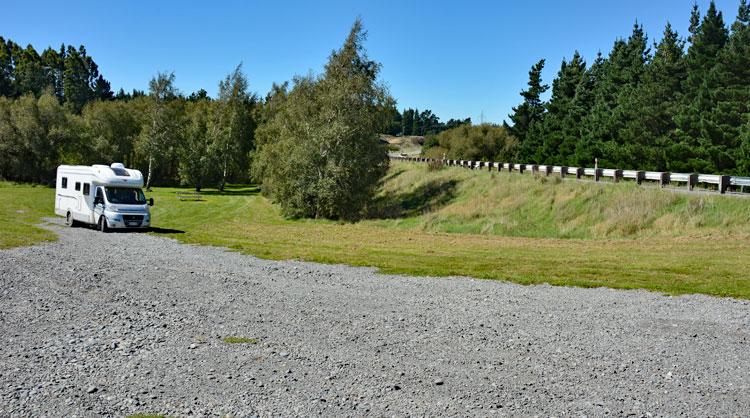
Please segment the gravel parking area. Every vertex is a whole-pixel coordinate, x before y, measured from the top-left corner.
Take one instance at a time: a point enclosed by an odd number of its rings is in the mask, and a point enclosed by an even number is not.
[[[376,274],[372,269],[288,261],[267,261],[216,248],[189,245],[142,233],[99,233],[90,229],[52,227],[61,236],[58,242],[0,252],[0,416],[121,416],[138,413],[159,413],[174,416],[290,416],[579,415],[627,415],[750,416],[750,304],[746,301],[698,296],[670,297],[648,292],[519,285],[466,278],[417,278]],[[227,343],[223,339],[231,336],[255,339],[257,343]]]

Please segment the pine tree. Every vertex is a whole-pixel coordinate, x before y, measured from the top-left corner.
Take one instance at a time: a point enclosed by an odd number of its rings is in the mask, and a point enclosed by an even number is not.
[[[0,96],[9,97],[15,97],[14,76],[15,78],[12,55],[12,43],[10,40],[6,41],[3,37],[0,36]]]
[[[417,107],[414,110],[411,128],[411,135],[421,135],[421,126],[420,113]]]
[[[14,71],[15,75],[16,92],[31,93],[38,97],[44,90],[47,86],[47,77],[42,62],[41,58],[32,45],[28,45],[25,49],[19,49],[15,54],[14,60],[15,67]]]
[[[77,49],[72,46],[68,46],[64,60],[64,71],[63,75],[64,83],[64,96],[67,106],[72,109],[75,113],[79,113],[91,96],[91,91],[89,83],[89,75],[87,65],[85,58],[85,50],[81,45],[81,49]]]
[[[686,56],[687,75],[683,87],[683,100],[675,118],[677,125],[677,143],[671,146],[667,158],[669,163],[667,168],[672,171],[701,172],[717,172],[727,158],[722,141],[721,133],[710,119],[706,117],[715,106],[711,91],[718,87],[709,76],[720,58],[720,54],[728,39],[728,32],[723,20],[722,13],[716,9],[713,0],[699,25],[694,24],[698,14],[694,10],[691,20],[691,43]]]
[[[62,55],[52,48],[48,48],[40,55],[46,78],[45,83],[47,86],[51,86],[54,93],[58,100],[62,101],[64,97],[63,75],[64,69],[64,45],[61,48]]]
[[[600,158],[602,154],[600,144],[591,138],[593,137],[584,135],[585,129],[584,123],[587,116],[591,113],[596,101],[596,93],[599,83],[603,80],[606,61],[600,51],[592,64],[586,71],[581,82],[576,91],[573,103],[573,112],[574,122],[578,128],[577,131],[578,136],[573,147],[572,155],[567,160],[567,164],[571,166],[585,166],[590,164],[596,158]]]
[[[406,136],[413,135],[414,115],[414,109],[406,109],[403,111],[402,126],[402,135]]]
[[[705,117],[703,123],[703,133],[710,139],[711,147],[709,154],[717,172],[730,172],[734,170],[740,157],[737,152],[740,147],[740,130],[749,122],[750,102],[750,29],[748,24],[750,20],[750,11],[746,0],[741,0],[736,21],[732,25],[731,34],[728,39],[725,47],[721,50],[719,59],[708,75],[706,82],[710,88],[712,109]]]
[[[745,176],[750,176],[750,122],[747,122],[742,128],[740,132],[740,145],[737,152],[737,174]]]
[[[635,117],[626,104],[637,96],[650,51],[647,47],[647,38],[641,26],[636,23],[628,40],[617,40],[607,60],[603,62],[601,78],[595,87],[593,105],[583,124],[584,142],[595,145],[597,157],[603,165],[627,168],[631,167],[632,138],[621,138],[619,134],[627,122]],[[593,161],[583,162],[591,165]]]
[[[633,168],[641,167],[656,170],[666,170],[665,149],[673,144],[676,139],[674,135],[675,125],[673,116],[677,110],[681,93],[681,87],[686,77],[686,71],[684,57],[684,43],[673,29],[671,25],[667,24],[660,42],[655,45],[655,52],[651,62],[647,65],[638,90],[632,90],[623,103],[623,113],[628,116],[618,135],[623,146],[620,157],[624,167]]]
[[[512,126],[505,125],[506,129],[519,141],[519,148],[518,155],[521,160],[526,160],[534,153],[535,149],[534,144],[526,142],[528,131],[532,125],[542,120],[544,113],[544,104],[540,96],[549,89],[548,85],[542,83],[541,73],[545,64],[545,60],[541,59],[530,68],[529,75],[528,88],[520,93],[523,98],[523,102],[518,106],[513,108],[513,113],[508,116],[513,123]]]
[[[534,124],[527,134],[526,145],[522,150],[526,155],[519,155],[527,162],[556,164],[566,161],[570,158],[570,154],[563,155],[560,148],[562,144],[576,143],[579,133],[579,128],[572,118],[573,104],[578,87],[586,72],[586,64],[581,55],[576,51],[570,61],[563,60],[558,76],[553,82],[551,99],[546,105],[546,112],[542,123]]]

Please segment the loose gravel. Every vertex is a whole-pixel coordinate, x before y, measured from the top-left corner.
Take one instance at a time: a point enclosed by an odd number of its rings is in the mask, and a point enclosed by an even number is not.
[[[0,416],[121,416],[139,413],[158,413],[173,416],[311,416],[345,416],[627,415],[750,416],[750,307],[747,301],[699,296],[670,297],[648,292],[519,285],[466,278],[418,278],[377,274],[373,269],[289,261],[267,261],[217,248],[181,244],[176,241],[141,233],[100,233],[89,229],[52,227],[59,235],[59,242],[0,251]],[[230,336],[245,343],[224,342]]]

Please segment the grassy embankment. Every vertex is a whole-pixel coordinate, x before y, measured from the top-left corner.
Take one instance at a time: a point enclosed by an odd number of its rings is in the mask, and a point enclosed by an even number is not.
[[[672,294],[697,293],[750,298],[750,277],[746,270],[750,263],[750,199],[678,194],[626,184],[606,185],[534,178],[530,175],[478,172],[452,168],[431,172],[419,164],[398,163],[393,166],[372,209],[372,218],[352,225],[320,220],[285,220],[279,215],[278,208],[258,194],[257,187],[234,188],[222,193],[206,190],[203,202],[178,201],[173,194],[179,189],[161,188],[150,194],[157,200],[153,212],[157,232],[190,243],[218,245],[265,258],[290,259],[379,267],[383,272],[422,275],[466,275],[482,278],[503,279],[525,284],[538,283],[592,287],[643,288]],[[51,203],[51,190],[44,205]]]

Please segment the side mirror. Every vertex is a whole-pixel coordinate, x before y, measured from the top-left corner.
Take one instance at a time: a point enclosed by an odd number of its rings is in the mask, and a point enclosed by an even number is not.
[[[148,200],[148,204],[149,206],[153,206],[154,204],[154,200],[153,198],[149,198]]]
[[[94,201],[94,205],[102,204],[104,203],[102,198],[100,197],[95,197]]]

